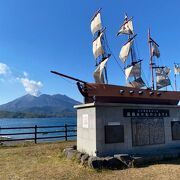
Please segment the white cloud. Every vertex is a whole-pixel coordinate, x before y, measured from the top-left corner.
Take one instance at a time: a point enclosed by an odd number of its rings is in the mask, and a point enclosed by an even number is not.
[[[21,83],[25,89],[25,91],[29,94],[33,95],[34,96],[38,96],[42,93],[40,93],[40,89],[41,89],[43,85],[42,82],[38,81],[31,80],[29,79],[29,75],[25,70],[22,75],[22,72],[20,76],[21,77],[17,77],[6,64],[2,63],[0,63],[0,83],[6,83],[4,82],[8,83],[6,82],[12,83],[19,82],[17,81],[21,82]]]
[[[0,63],[0,75],[6,75],[11,73],[10,69],[6,64],[2,63]]]
[[[24,87],[26,92],[29,94],[33,95],[34,96],[39,96],[40,94],[40,88],[44,85],[39,81],[37,81],[31,80],[26,77],[24,78],[20,78],[20,80]]]

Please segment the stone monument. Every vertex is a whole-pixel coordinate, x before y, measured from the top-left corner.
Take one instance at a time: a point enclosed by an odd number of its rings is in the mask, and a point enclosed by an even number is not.
[[[96,156],[100,157],[105,156],[112,156],[116,154],[128,153],[129,154],[139,154],[147,152],[158,151],[156,150],[165,148],[174,147],[180,147],[180,106],[172,105],[156,105],[134,104],[110,103],[90,103],[74,106],[77,110],[77,150],[81,152],[86,153],[91,156]]]

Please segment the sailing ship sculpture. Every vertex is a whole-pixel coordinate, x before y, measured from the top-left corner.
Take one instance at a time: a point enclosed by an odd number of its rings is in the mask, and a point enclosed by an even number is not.
[[[152,87],[147,87],[141,75],[141,66],[142,60],[137,59],[134,47],[134,43],[136,35],[134,31],[132,19],[125,15],[124,21],[119,30],[116,36],[126,35],[128,39],[121,49],[119,55],[119,57],[123,64],[125,64],[124,70],[124,74],[127,82],[126,86],[112,85],[108,84],[107,72],[106,65],[111,55],[107,50],[108,48],[106,40],[105,32],[105,28],[102,26],[100,10],[98,10],[93,17],[91,21],[91,31],[93,35],[93,52],[96,62],[96,68],[93,75],[96,83],[90,83],[59,73],[55,71],[51,71],[51,72],[64,77],[72,79],[77,81],[77,85],[79,90],[84,97],[84,102],[87,103],[95,102],[112,103],[121,103],[152,104],[156,104],[177,105],[180,99],[180,92],[174,91],[161,90],[159,89],[164,88],[172,84],[171,83],[169,77],[170,69],[164,66],[160,67],[155,65],[154,58],[159,58],[160,56],[159,45],[151,38],[149,29],[148,35],[148,39],[150,54],[150,65],[151,71]],[[180,74],[180,68],[176,63],[175,69],[176,74]],[[126,63],[127,59],[130,59],[130,63]],[[155,81],[154,74],[156,74],[156,83]]]

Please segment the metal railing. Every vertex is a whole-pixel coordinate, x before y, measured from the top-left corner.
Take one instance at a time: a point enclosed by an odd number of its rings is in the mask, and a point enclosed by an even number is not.
[[[63,139],[67,142],[68,138],[76,137],[77,136],[76,131],[77,133],[77,126],[75,125],[69,125],[65,124],[64,126],[40,126],[34,125],[36,126],[22,127],[0,127],[0,142],[20,141],[34,141],[34,143],[37,143],[39,139],[40,140],[43,141],[43,140],[52,139]],[[7,131],[9,132],[6,132]]]

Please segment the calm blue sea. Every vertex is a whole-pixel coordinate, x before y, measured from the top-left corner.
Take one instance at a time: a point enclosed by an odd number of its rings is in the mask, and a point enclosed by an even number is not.
[[[1,128],[16,127],[34,127],[35,125],[40,126],[64,126],[65,124],[70,125],[76,125],[77,123],[76,118],[35,118],[19,119],[13,118],[11,119],[0,119],[0,132],[0,136],[3,136],[15,139],[26,138],[34,138],[34,134],[22,135],[15,136],[13,135],[7,135],[5,134],[20,133],[29,133],[34,132],[34,128],[30,129],[20,129],[6,130],[2,130]],[[65,129],[63,128],[43,128],[39,128],[38,127],[37,132],[41,132],[43,133],[38,133],[37,137],[41,137],[56,136],[64,135],[65,134],[60,132],[54,133],[46,133],[48,130],[48,132],[55,131],[60,131]],[[42,140],[37,140],[40,141],[50,141],[59,140],[63,138],[54,138],[56,139]],[[71,127],[67,128],[71,130],[76,129],[77,128]],[[69,132],[69,135],[75,134],[73,132]],[[68,138],[71,139],[76,139],[76,137],[72,138]]]

